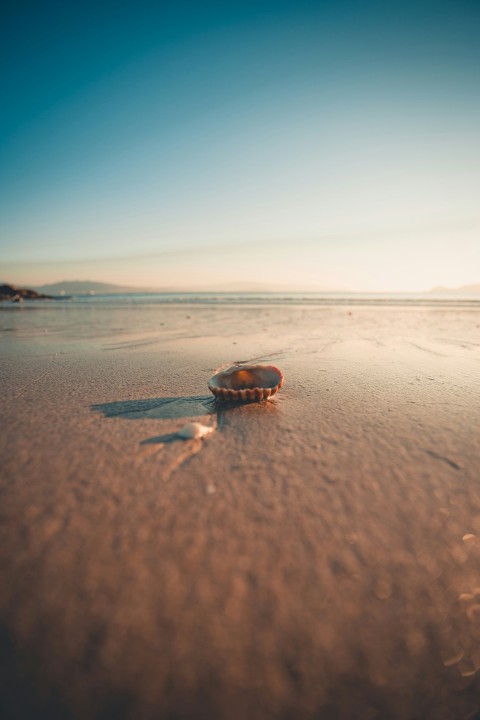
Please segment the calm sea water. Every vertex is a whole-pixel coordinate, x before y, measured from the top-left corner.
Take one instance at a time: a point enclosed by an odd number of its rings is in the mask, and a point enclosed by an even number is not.
[[[243,292],[239,293],[231,292],[214,293],[196,292],[181,293],[145,293],[74,295],[57,299],[54,302],[63,305],[95,304],[119,306],[124,305],[192,304],[197,305],[362,305],[385,306],[407,306],[411,305],[435,307],[476,307],[480,309],[480,294],[459,296],[430,294],[384,293],[319,293]]]

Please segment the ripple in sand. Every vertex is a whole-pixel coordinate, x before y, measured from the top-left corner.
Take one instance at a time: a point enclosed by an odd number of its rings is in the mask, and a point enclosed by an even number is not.
[[[442,659],[443,665],[447,667],[457,664],[461,661],[464,656],[464,652],[463,648],[459,648],[459,649],[450,654],[445,654]]]

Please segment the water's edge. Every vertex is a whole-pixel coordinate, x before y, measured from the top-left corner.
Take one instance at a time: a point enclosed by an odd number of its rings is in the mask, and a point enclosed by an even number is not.
[[[0,302],[0,309],[19,307],[43,307],[100,304],[104,306],[133,305],[173,305],[177,304],[208,305],[303,305],[336,306],[352,305],[357,306],[404,306],[470,308],[480,308],[480,295],[466,295],[462,296],[396,293],[240,293],[193,293],[180,292],[176,293],[140,293],[76,295],[55,298],[54,300],[27,300],[21,303],[13,303],[6,301]]]

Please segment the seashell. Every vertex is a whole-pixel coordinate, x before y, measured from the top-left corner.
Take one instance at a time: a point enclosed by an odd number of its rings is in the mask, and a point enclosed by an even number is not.
[[[215,428],[196,422],[192,422],[182,427],[177,433],[178,436],[185,439],[194,439],[201,438],[213,432]]]
[[[277,367],[268,365],[236,365],[218,372],[207,382],[210,390],[217,398],[227,401],[239,401],[244,402],[265,400],[272,396],[282,387],[284,378],[282,373]]]

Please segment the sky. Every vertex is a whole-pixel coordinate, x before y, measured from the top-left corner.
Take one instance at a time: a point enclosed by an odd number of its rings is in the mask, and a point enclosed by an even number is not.
[[[124,285],[182,289],[258,285],[289,289],[376,291],[421,291],[440,285],[453,287],[480,282],[480,7],[478,0],[340,0],[336,1],[244,0],[184,2],[12,2],[1,23],[0,51],[2,112],[0,116],[0,280],[31,286],[68,279],[88,279]]]

